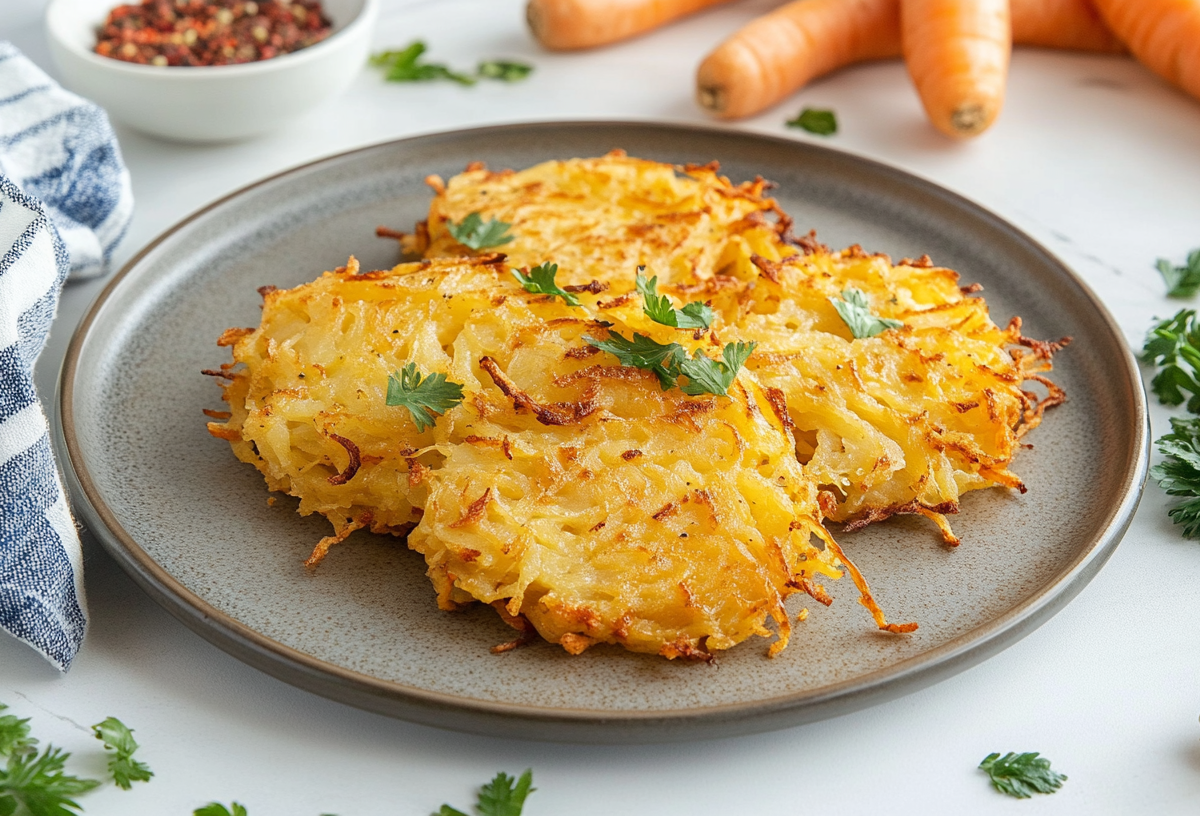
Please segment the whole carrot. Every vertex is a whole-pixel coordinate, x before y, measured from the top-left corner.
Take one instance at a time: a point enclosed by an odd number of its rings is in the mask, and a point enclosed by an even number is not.
[[[703,60],[697,73],[697,97],[700,104],[718,116],[731,119],[752,115],[784,99],[813,78],[864,60],[901,56],[900,0],[795,0],[745,26]],[[1098,18],[1090,0],[1011,0],[1013,35],[1016,44],[1108,52],[1121,50],[1121,45]]]
[[[730,0],[529,0],[527,7],[527,18],[531,31],[543,46],[553,50],[568,50],[588,48],[614,42],[632,37],[694,12]]]
[[[703,60],[697,72],[697,97],[700,104],[724,119],[749,116],[777,102],[812,79],[848,64],[900,54],[900,28],[898,0],[797,0],[752,21]]]
[[[989,128],[1002,107],[1012,42],[1008,0],[901,0],[901,37],[906,64],[929,119],[943,133],[956,137],[975,136]]]
[[[1196,98],[1200,98],[1200,0],[1093,0],[1108,25],[1138,59],[1157,74]]]

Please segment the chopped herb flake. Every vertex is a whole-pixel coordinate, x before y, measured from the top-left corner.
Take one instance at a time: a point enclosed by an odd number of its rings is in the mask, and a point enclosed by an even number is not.
[[[786,122],[786,126],[798,128],[817,135],[826,136],[836,134],[838,127],[836,116],[833,110],[806,107],[793,119]]]

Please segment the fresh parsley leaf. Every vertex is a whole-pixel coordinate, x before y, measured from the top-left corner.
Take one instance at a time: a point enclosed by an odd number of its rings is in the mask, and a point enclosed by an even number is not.
[[[472,212],[457,224],[452,221],[447,220],[447,229],[455,240],[471,249],[476,250],[504,245],[514,240],[514,236],[508,233],[511,225],[493,218],[484,223],[479,212]]]
[[[481,77],[498,80],[511,83],[525,79],[533,72],[534,66],[525,63],[503,60],[489,60],[478,63],[477,74]]]
[[[443,64],[435,63],[424,63],[419,60],[427,49],[425,44],[419,40],[400,50],[390,50],[371,55],[370,64],[387,69],[385,80],[397,82],[418,82],[445,79],[469,86],[475,84],[475,78],[453,71]]]
[[[756,342],[729,344],[723,348],[723,362],[714,361],[706,356],[697,348],[692,358],[681,360],[679,367],[682,374],[688,376],[689,382],[680,389],[690,395],[710,394],[724,396],[732,384],[741,368],[756,346]]]
[[[618,333],[610,332],[608,340],[598,340],[585,334],[584,341],[593,346],[618,358],[622,365],[653,371],[658,377],[663,391],[675,386],[679,371],[679,361],[686,358],[686,352],[678,343],[660,344],[644,335],[635,332],[631,341]]]
[[[29,719],[19,719],[14,714],[0,715],[0,757],[5,757],[15,754],[24,754],[34,750],[37,740],[30,736]],[[9,707],[0,703],[0,713]],[[0,816],[4,815],[0,811]]]
[[[1185,266],[1176,267],[1169,260],[1160,258],[1155,265],[1162,275],[1168,288],[1167,295],[1171,297],[1180,298],[1193,297],[1200,289],[1200,248],[1189,253]]]
[[[828,136],[836,133],[838,128],[835,112],[831,110],[806,107],[793,119],[786,122],[787,127],[796,127],[817,135]]]
[[[1183,537],[1191,539],[1200,538],[1200,417],[1170,418],[1172,433],[1165,435],[1155,441],[1159,451],[1168,457],[1150,470],[1150,475],[1158,481],[1168,495],[1187,497],[1184,501],[1169,510],[1169,514],[1176,524],[1183,525]]]
[[[193,811],[193,816],[247,816],[247,809],[236,801],[231,803],[232,810],[217,802],[212,802],[204,806]]]
[[[860,290],[852,287],[844,290],[840,299],[834,297],[829,299],[839,315],[849,328],[854,338],[858,339],[873,337],[889,329],[903,327],[903,322],[898,320],[878,317],[871,313],[866,295]]]
[[[570,306],[576,307],[581,305],[578,297],[560,288],[554,280],[558,269],[557,264],[547,262],[535,267],[529,271],[527,276],[517,269],[512,269],[512,274],[527,292],[560,297]]]
[[[658,377],[663,391],[677,385],[688,395],[712,394],[720,396],[727,395],[727,390],[757,344],[740,342],[727,344],[723,351],[723,361],[714,361],[697,348],[690,359],[682,346],[677,343],[662,344],[635,332],[632,341],[615,332],[610,332],[609,339],[603,341],[584,335],[585,342],[617,357],[621,364],[654,372]],[[679,376],[687,376],[688,384],[680,385],[678,381]]]
[[[463,401],[463,385],[446,380],[445,374],[436,372],[423,377],[411,361],[404,368],[389,375],[386,405],[407,407],[419,433],[436,424],[432,416],[443,414]]]
[[[1156,366],[1160,369],[1151,382],[1151,389],[1164,405],[1172,406],[1181,405],[1187,398],[1187,409],[1193,413],[1200,413],[1200,380],[1196,377],[1200,370],[1200,323],[1194,310],[1185,309],[1180,311],[1173,317],[1158,324],[1151,329],[1144,344],[1142,357],[1145,362]]]
[[[491,782],[482,787],[479,794],[477,807],[482,816],[521,816],[526,796],[535,790],[532,786],[532,771],[528,768],[519,779],[515,779],[502,772],[498,773]]]
[[[1017,798],[1030,798],[1034,792],[1050,794],[1058,790],[1067,777],[1051,770],[1049,761],[1035,752],[1017,754],[1010,752],[1002,756],[998,753],[990,753],[979,765],[989,776],[992,784],[998,791]]]
[[[17,813],[27,816],[75,816],[83,808],[71,798],[101,785],[99,781],[71,776],[64,773],[65,763],[70,754],[48,745],[44,752],[14,753],[8,756],[6,767],[0,769],[0,814],[7,816]]]
[[[636,277],[636,289],[643,297],[643,312],[657,323],[680,329],[706,329],[710,327],[713,319],[713,310],[706,304],[698,301],[689,303],[680,310],[675,309],[667,296],[657,294],[657,277],[646,278],[643,274],[644,268],[639,266]]]
[[[146,764],[134,759],[132,755],[139,747],[132,735],[132,731],[116,718],[110,717],[92,727],[96,737],[102,741],[113,752],[108,761],[108,768],[115,784],[123,790],[130,790],[133,781],[150,781],[153,773]]]
[[[443,804],[439,810],[436,816],[468,816],[468,815],[454,808],[447,804]]]

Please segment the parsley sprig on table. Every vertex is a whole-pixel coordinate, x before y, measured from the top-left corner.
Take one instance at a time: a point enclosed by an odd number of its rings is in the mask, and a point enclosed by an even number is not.
[[[449,80],[465,86],[473,86],[480,79],[489,79],[512,83],[527,78],[535,68],[531,65],[515,61],[499,59],[480,61],[474,74],[459,72],[442,63],[423,62],[421,58],[428,48],[423,41],[417,40],[402,49],[386,50],[370,56],[370,65],[386,69],[385,80],[395,82],[423,82],[439,80]]]
[[[1200,369],[1200,323],[1194,310],[1186,309],[1178,312],[1175,316],[1156,325],[1149,332],[1143,350],[1143,361],[1160,368],[1151,383],[1151,389],[1163,404],[1170,406],[1181,405],[1187,398],[1187,410],[1193,413],[1200,413],[1200,380],[1196,377]]]
[[[1200,414],[1200,325],[1195,310],[1186,309],[1154,326],[1148,334],[1143,350],[1142,360],[1160,369],[1151,382],[1151,389],[1163,405],[1177,406],[1186,402],[1186,409],[1193,414]],[[1170,418],[1172,432],[1156,439],[1156,447],[1167,457],[1151,469],[1150,474],[1169,495],[1183,497],[1184,501],[1169,510],[1169,514],[1176,524],[1182,525],[1184,538],[1200,538],[1200,416],[1183,417]]]
[[[657,323],[680,329],[709,329],[713,319],[713,312],[710,306],[699,301],[687,303],[682,309],[675,309],[667,296],[657,294],[657,276],[647,278],[643,275],[644,267],[639,267],[636,276],[636,288],[643,298],[643,312]]]
[[[417,370],[415,363],[410,362],[404,368],[389,375],[386,404],[390,406],[399,406],[407,408],[419,432],[435,424],[434,416],[443,414],[463,401],[463,385],[446,380],[446,374],[437,372],[424,376]]]
[[[81,778],[66,774],[64,768],[70,754],[48,745],[40,755],[35,751],[8,754],[6,767],[0,768],[0,816],[11,816],[18,813],[31,816],[75,816],[71,811],[82,812],[82,807],[72,798],[98,787],[101,783],[96,780]]]
[[[502,772],[498,773],[491,782],[481,787],[478,796],[476,808],[481,816],[521,816],[525,800],[529,794],[536,790],[532,785],[532,771],[528,769],[517,780]],[[466,816],[468,815],[454,808],[444,803],[436,816]]]
[[[483,78],[493,79],[505,82],[516,82],[526,78],[534,71],[534,66],[524,63],[507,60],[489,60],[480,62],[477,68],[477,75]]]
[[[871,313],[866,295],[860,290],[852,287],[844,290],[841,294],[841,298],[830,298],[831,303],[856,339],[873,337],[889,329],[902,327],[904,322],[894,319],[877,317]]]
[[[421,58],[427,49],[425,43],[418,40],[403,49],[384,51],[371,56],[370,64],[387,69],[385,80],[397,82],[420,82],[446,79],[467,86],[474,85],[476,80],[472,77],[452,70],[444,64],[422,62]]]
[[[728,344],[724,347],[721,361],[713,360],[697,349],[690,358],[679,343],[661,344],[642,334],[634,333],[632,341],[615,332],[610,332],[608,340],[601,340],[585,335],[583,339],[589,344],[618,358],[622,365],[648,370],[657,376],[664,391],[676,385],[689,395],[711,394],[724,397],[741,368],[754,350],[756,343],[737,342]],[[688,378],[686,383],[679,383],[680,376]]]
[[[509,233],[510,224],[494,219],[484,222],[479,212],[472,212],[456,224],[452,221],[447,220],[447,229],[455,240],[471,249],[476,250],[501,246],[514,240],[514,236]]]
[[[1161,273],[1168,288],[1167,296],[1178,298],[1193,297],[1200,289],[1200,248],[1189,252],[1185,266],[1176,266],[1167,259],[1161,258],[1157,260],[1156,267]]]
[[[1035,752],[1029,752],[1018,754],[1010,752],[1002,756],[998,753],[991,753],[980,763],[979,768],[987,773],[993,786],[996,790],[1017,798],[1030,798],[1033,793],[1053,793],[1059,789],[1068,777],[1052,770],[1050,761]]]
[[[788,120],[785,124],[789,127],[799,128],[814,134],[824,136],[832,135],[837,132],[838,126],[835,112],[831,110],[806,107],[793,120]]]
[[[248,812],[246,808],[238,802],[234,801],[229,809],[223,804],[216,802],[212,802],[193,811],[193,816],[247,816]]]
[[[513,269],[512,274],[527,292],[538,294],[543,294],[562,298],[567,305],[574,307],[580,306],[580,302],[577,296],[559,287],[555,281],[558,268],[557,264],[548,262],[537,266],[525,273],[521,270]]]
[[[1150,473],[1168,495],[1186,497],[1184,501],[1171,508],[1168,512],[1175,523],[1183,526],[1183,537],[1191,539],[1200,538],[1200,417],[1178,418],[1174,417],[1169,420],[1173,431],[1155,440],[1159,451],[1168,458],[1151,468]]]
[[[132,731],[116,718],[110,717],[92,727],[96,737],[102,741],[111,752],[108,763],[108,768],[115,784],[124,790],[130,790],[134,781],[150,781],[153,773],[146,764],[133,758],[133,754],[139,746],[132,736]]]

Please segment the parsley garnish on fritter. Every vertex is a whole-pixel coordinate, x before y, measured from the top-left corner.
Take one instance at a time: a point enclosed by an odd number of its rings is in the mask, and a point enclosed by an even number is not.
[[[674,386],[693,396],[707,394],[725,397],[742,366],[756,347],[756,343],[730,343],[724,347],[721,362],[710,359],[698,348],[689,359],[684,348],[678,343],[661,344],[644,335],[634,333],[632,341],[617,333],[610,332],[608,340],[601,340],[585,335],[585,342],[617,357],[621,364],[650,371],[656,374],[664,391]],[[688,382],[684,384],[678,381],[681,376],[687,377]]]
[[[568,306],[576,307],[580,305],[580,301],[575,295],[564,290],[556,284],[555,279],[558,268],[557,264],[547,262],[532,268],[526,275],[524,270],[513,269],[512,274],[527,292],[535,294],[543,294],[562,298]]]
[[[1035,752],[1029,752],[1018,754],[1010,752],[1002,756],[998,753],[991,753],[980,763],[979,768],[987,773],[993,786],[996,790],[1017,798],[1030,798],[1034,792],[1049,794],[1058,790],[1067,777],[1052,770],[1050,761]]]
[[[1157,260],[1156,267],[1161,273],[1168,288],[1167,295],[1171,297],[1180,298],[1193,297],[1200,289],[1200,248],[1189,252],[1185,266],[1175,266],[1168,259],[1162,258]]]
[[[447,220],[447,230],[457,242],[471,249],[478,250],[501,246],[514,240],[514,236],[509,233],[510,224],[494,219],[484,222],[479,212],[472,212],[456,224],[452,221]]]
[[[686,353],[678,343],[660,344],[648,337],[639,333],[634,333],[632,341],[615,332],[610,332],[608,340],[598,340],[586,334],[583,339],[589,344],[618,358],[622,365],[651,371],[657,375],[664,391],[675,385],[678,372],[678,359]]]
[[[741,368],[753,351],[757,344],[753,342],[740,342],[726,344],[722,352],[722,361],[716,361],[709,358],[697,349],[691,358],[682,357],[679,364],[680,373],[688,377],[689,383],[679,386],[683,392],[693,396],[705,394],[726,395]]]
[[[108,768],[115,784],[124,790],[130,790],[133,781],[149,781],[154,774],[147,765],[133,758],[133,754],[139,746],[132,736],[132,731],[116,718],[110,717],[92,727],[94,734],[112,751],[108,763]]]
[[[532,785],[532,771],[527,769],[517,780],[502,772],[497,774],[491,782],[482,786],[478,795],[476,808],[481,816],[521,816],[525,800],[529,794],[536,790]],[[468,815],[444,803],[436,816],[466,816]]]
[[[871,313],[866,295],[861,291],[853,287],[843,290],[840,299],[830,297],[830,301],[850,330],[854,338],[859,339],[873,337],[889,329],[902,327],[904,322],[892,319],[877,317]]]
[[[636,276],[636,289],[643,297],[643,312],[655,322],[671,327],[683,329],[709,329],[713,319],[713,312],[710,306],[699,301],[687,303],[682,309],[675,309],[667,296],[657,294],[657,276],[648,279],[643,275],[644,267],[639,267]]]
[[[419,432],[435,425],[434,415],[440,415],[463,401],[463,385],[446,380],[445,374],[437,372],[424,376],[417,370],[415,363],[410,362],[404,368],[389,375],[386,404],[390,406],[401,406],[407,408]]]
[[[444,64],[436,63],[422,63],[420,58],[426,50],[426,45],[418,39],[404,49],[384,51],[371,56],[370,61],[372,65],[387,69],[385,76],[386,81],[403,82],[419,82],[445,79],[469,86],[475,84],[475,78],[453,71]]]

